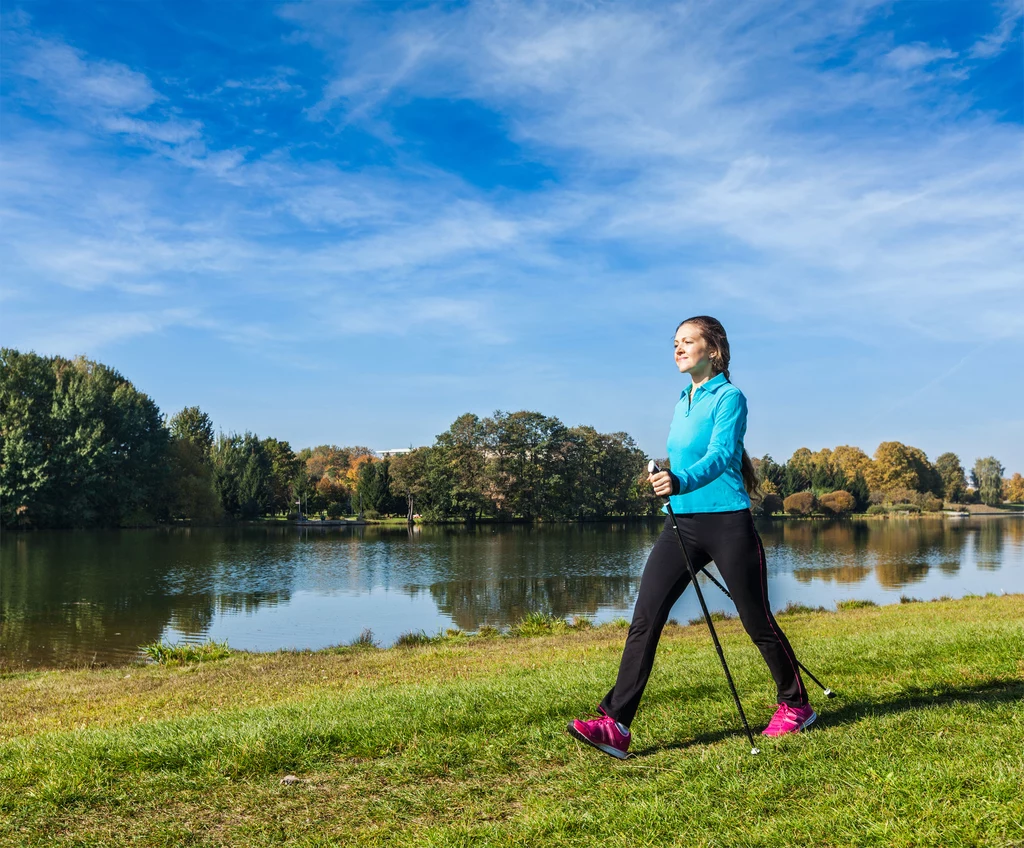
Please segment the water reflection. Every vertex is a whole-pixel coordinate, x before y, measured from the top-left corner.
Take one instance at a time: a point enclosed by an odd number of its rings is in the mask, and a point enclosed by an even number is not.
[[[407,630],[506,625],[532,611],[561,616],[588,615],[600,620],[630,613],[642,565],[660,527],[657,523],[612,524],[455,528],[299,530],[290,527],[5,535],[0,550],[0,666],[72,665],[125,660],[135,655],[138,645],[162,639],[226,638],[233,646],[264,650],[282,647],[316,647],[348,641],[369,627],[385,645]],[[776,610],[791,601],[817,606],[852,597],[892,603],[905,591],[922,598],[994,591],[1024,592],[1024,517],[967,520],[783,521],[759,523],[768,556],[770,590]],[[691,592],[672,613],[680,620],[698,615]],[[726,609],[727,602],[710,591],[708,597]]]

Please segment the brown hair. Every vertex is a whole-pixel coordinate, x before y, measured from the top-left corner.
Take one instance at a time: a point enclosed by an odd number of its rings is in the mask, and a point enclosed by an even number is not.
[[[677,326],[676,330],[688,323],[696,326],[709,349],[709,354],[713,375],[721,373],[729,380],[730,348],[726,332],[721,322],[711,316],[694,316],[683,321]],[[744,448],[742,455],[741,470],[745,489],[752,498],[758,498],[760,494],[756,472],[749,456]]]

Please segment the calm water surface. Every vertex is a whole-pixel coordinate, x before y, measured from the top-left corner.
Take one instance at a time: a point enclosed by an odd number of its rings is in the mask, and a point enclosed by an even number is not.
[[[239,649],[318,648],[351,641],[368,628],[383,646],[409,630],[434,633],[451,626],[473,631],[485,624],[505,626],[533,610],[560,616],[587,615],[599,622],[630,615],[645,558],[662,524],[648,523],[407,529],[357,528],[337,529],[259,528],[5,534],[0,547],[0,668],[122,662],[137,658],[139,645],[150,642],[224,640]],[[903,596],[919,598],[1024,591],[1024,516],[987,518],[866,521],[779,521],[758,523],[768,554],[770,598],[776,611],[791,602],[832,608],[839,600],[855,598],[893,604]],[[692,590],[677,603],[672,615],[682,622],[701,615]],[[731,602],[705,580],[703,585],[710,608],[732,611]]]

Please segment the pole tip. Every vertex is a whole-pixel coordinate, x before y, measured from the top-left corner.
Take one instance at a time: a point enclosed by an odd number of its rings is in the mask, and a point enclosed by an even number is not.
[[[756,755],[760,754],[760,750],[758,748],[754,747],[751,750],[751,755]]]
[[[831,689],[828,688],[824,690],[824,692],[825,696],[830,699],[836,697],[836,693],[831,690]]]

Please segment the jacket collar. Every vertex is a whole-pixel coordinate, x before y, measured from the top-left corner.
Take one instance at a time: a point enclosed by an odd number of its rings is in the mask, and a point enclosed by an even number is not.
[[[719,373],[700,386],[697,391],[710,393],[713,394],[723,386],[729,382],[723,373]],[[681,397],[686,397],[693,384],[681,393]],[[691,402],[698,397],[695,391],[692,399],[691,397]]]

